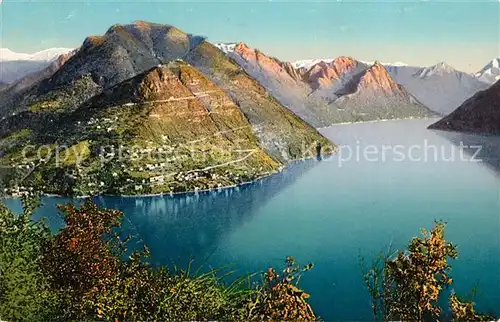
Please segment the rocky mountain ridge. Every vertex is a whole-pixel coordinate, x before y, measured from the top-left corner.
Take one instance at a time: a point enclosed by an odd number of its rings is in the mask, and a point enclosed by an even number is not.
[[[248,73],[257,80],[282,103],[295,113],[315,126],[326,126],[338,122],[349,122],[364,121],[380,119],[425,117],[435,115],[407,92],[400,88],[379,62],[369,65],[348,57],[339,57],[328,62],[321,61],[313,65],[309,69],[301,68],[294,68],[293,64],[282,62],[275,58],[267,56],[259,50],[253,49],[241,42],[226,54],[236,61]],[[356,95],[356,101],[362,105],[346,104],[353,99],[345,96],[356,92],[362,93]],[[368,95],[362,94],[366,91]]]

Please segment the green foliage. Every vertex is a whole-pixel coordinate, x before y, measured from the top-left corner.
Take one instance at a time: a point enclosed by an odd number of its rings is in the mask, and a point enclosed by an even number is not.
[[[115,210],[102,209],[89,201],[78,208],[74,205],[60,206],[66,225],[57,235],[51,235],[45,223],[31,221],[31,214],[40,204],[36,195],[23,198],[24,213],[17,215],[0,205],[0,319],[15,321],[75,320],[82,321],[167,321],[202,320],[246,321],[260,320],[311,321],[318,319],[307,301],[309,295],[300,289],[298,285],[303,274],[313,268],[313,264],[299,265],[293,257],[288,257],[280,273],[271,267],[263,274],[263,283],[252,283],[252,276],[242,276],[230,285],[224,284],[223,279],[233,272],[223,273],[225,268],[201,274],[187,270],[170,271],[164,267],[150,265],[148,248],[130,253],[127,247],[127,239],[120,238],[118,233],[123,213]],[[444,224],[437,223],[430,232],[423,231],[423,237],[413,239],[405,251],[399,251],[395,256],[387,255],[379,258],[363,276],[372,297],[374,320],[397,320],[406,321],[437,320],[443,316],[437,303],[443,289],[451,284],[449,259],[457,256],[455,247],[444,239]],[[491,320],[491,317],[477,313],[472,302],[467,302],[452,294],[449,304],[453,319],[457,321],[476,321]]]
[[[277,273],[274,268],[270,267],[264,275],[264,285],[259,291],[256,296],[249,305],[249,310],[246,320],[274,320],[297,321],[315,321],[317,319],[311,307],[306,301],[309,297],[309,295],[297,287],[303,273],[308,271],[313,268],[313,264],[309,264],[303,267],[297,263],[293,257],[287,257],[284,269],[281,274]]]
[[[89,157],[91,153],[90,149],[90,145],[89,141],[82,141],[64,150],[60,155],[60,161],[64,164],[68,165],[72,165],[76,164]]]
[[[62,102],[55,100],[53,101],[42,101],[31,104],[28,109],[31,112],[41,112],[57,110],[60,106]]]
[[[48,278],[51,288],[58,296],[61,302],[61,309],[64,319],[80,319],[86,316],[81,316],[83,305],[87,298],[94,296],[94,293],[99,292],[112,282],[116,273],[119,263],[116,251],[121,244],[113,232],[113,228],[118,227],[121,216],[119,211],[99,209],[94,203],[86,202],[79,210],[72,204],[60,208],[67,226],[59,234],[50,238],[44,243],[42,251],[43,255],[42,270]]]
[[[33,99],[29,98],[27,102],[28,108],[31,112],[40,113],[45,113],[54,112],[58,113],[74,109],[91,97],[99,93],[100,89],[93,81],[91,75],[85,75],[80,78],[73,81],[69,84],[58,88],[36,97]]]
[[[451,267],[447,260],[457,258],[457,249],[452,243],[445,241],[444,234],[445,224],[437,221],[431,231],[422,230],[422,237],[416,237],[412,239],[406,250],[397,252],[396,256],[391,256],[391,253],[379,256],[370,269],[364,272],[364,279],[372,299],[372,308],[374,319],[386,321],[393,320],[411,321],[436,320],[442,316],[441,308],[438,304],[442,291],[451,285],[453,281],[449,275]],[[453,295],[450,301],[450,307],[455,317],[461,320],[474,314],[473,307],[468,307],[469,303],[462,303]]]
[[[14,142],[14,141],[29,137],[32,133],[33,132],[29,129],[20,129],[20,130],[13,132],[9,135],[8,136],[1,139],[0,140],[0,144],[4,145],[5,143],[10,142]]]
[[[25,210],[22,215],[15,215],[4,206],[0,204],[0,319],[5,319],[11,321],[40,321],[50,319],[53,312],[55,298],[50,291],[45,276],[41,273],[39,266],[41,259],[41,244],[50,233],[46,225],[42,222],[31,222],[31,211],[35,208],[37,203],[30,200],[24,200]]]
[[[240,309],[245,306],[252,293],[224,287],[216,276],[216,271],[193,277],[187,272],[178,272],[172,273],[164,268],[155,268],[140,260],[144,253],[135,253],[127,262],[123,262],[114,281],[103,290],[87,301],[86,305],[89,309],[89,317],[98,317],[105,320],[117,320],[146,321],[163,320],[176,321],[199,320],[240,320]]]
[[[456,294],[452,294],[450,297],[449,303],[452,315],[454,321],[493,321],[497,319],[492,316],[477,313],[473,302],[467,302],[460,299]]]
[[[302,273],[310,269],[312,264],[303,268],[297,265],[292,258],[288,259],[283,278],[265,276],[268,283],[265,287],[254,289],[241,287],[246,279],[240,279],[229,287],[225,286],[217,275],[218,271],[211,271],[206,274],[191,276],[190,271],[169,272],[166,268],[150,266],[147,261],[149,254],[147,248],[141,252],[134,252],[127,261],[121,259],[126,251],[126,240],[121,240],[113,231],[119,227],[122,214],[114,210],[100,209],[90,201],[77,209],[73,204],[61,208],[67,226],[59,234],[47,240],[44,245],[42,268],[59,300],[59,316],[64,320],[207,320],[240,320],[254,317],[259,319],[270,314],[278,318],[281,306],[286,306],[287,317],[301,317],[304,311],[312,315],[312,310],[305,301],[306,295],[292,284],[295,279],[299,280]],[[298,304],[299,311],[295,312],[293,305]],[[267,311],[272,307],[275,311]]]

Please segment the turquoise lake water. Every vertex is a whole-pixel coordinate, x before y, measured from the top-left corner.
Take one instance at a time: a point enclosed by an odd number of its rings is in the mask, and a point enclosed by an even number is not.
[[[244,187],[196,195],[138,198],[102,197],[95,199],[100,205],[125,211],[124,230],[138,236],[149,245],[155,263],[183,266],[192,257],[207,266],[218,267],[233,263],[239,274],[261,271],[270,266],[279,266],[289,254],[304,264],[312,261],[316,266],[302,278],[301,287],[311,294],[310,302],[317,314],[326,320],[371,320],[369,296],[364,286],[359,265],[360,253],[368,262],[391,244],[393,248],[404,247],[412,237],[419,235],[420,228],[431,228],[435,219],[447,221],[446,238],[458,245],[459,257],[453,262],[454,291],[465,296],[474,286],[478,286],[477,303],[480,310],[500,313],[500,193],[499,158],[500,144],[497,138],[429,131],[425,128],[435,120],[406,120],[333,126],[320,131],[343,147],[339,155],[319,161],[298,162],[280,174]],[[55,204],[64,203],[69,199],[45,198],[37,216],[44,216],[54,228],[61,225],[61,219],[55,215]],[[460,141],[467,145],[484,145],[480,155],[484,162],[471,162],[474,149],[467,149],[460,161]],[[10,206],[19,210],[18,201],[8,200]],[[352,150],[351,159],[347,162],[349,156],[347,145]],[[362,155],[371,144],[369,155]],[[397,154],[393,148],[400,145]],[[386,151],[382,161],[383,145]],[[456,161],[450,160],[454,152]]]

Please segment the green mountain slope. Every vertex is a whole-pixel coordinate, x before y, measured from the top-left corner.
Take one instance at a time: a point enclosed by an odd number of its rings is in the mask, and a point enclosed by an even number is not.
[[[12,169],[7,177],[8,185],[15,192],[34,186],[48,193],[76,195],[105,193],[120,194],[137,194],[186,191],[232,185],[251,180],[277,171],[289,161],[314,155],[317,143],[321,144],[325,153],[333,152],[335,147],[316,130],[284,107],[257,82],[218,49],[200,37],[186,34],[172,26],[137,22],[130,25],[114,25],[104,36],[88,37],[80,49],[76,51],[55,72],[40,80],[27,82],[22,91],[10,93],[13,98],[8,102],[16,102],[0,120],[0,167]]]
[[[244,70],[213,45],[204,41],[187,55],[186,60],[201,71],[215,83],[227,92],[236,103],[253,126],[257,128],[256,134],[263,147],[274,157],[283,161],[300,158],[306,149],[319,142],[325,147],[331,146],[330,142],[304,121],[284,107],[255,80],[248,75]]]
[[[32,127],[25,123],[13,124],[14,129],[26,125],[25,129],[3,133],[0,146],[7,153],[0,160],[0,165],[14,169],[10,184],[13,194],[31,187],[50,193],[70,195],[84,195],[105,193],[116,194],[141,194],[178,192],[217,188],[246,182],[278,171],[288,159],[313,155],[316,142],[322,142],[325,148],[333,149],[332,145],[306,124],[278,105],[270,105],[270,112],[265,114],[259,105],[260,96],[254,98],[255,117],[268,117],[266,127],[255,127],[226,91],[212,82],[193,66],[181,61],[176,61],[150,70],[114,86],[95,96],[76,110],[57,114],[46,112],[47,117],[39,117]],[[284,148],[274,141],[272,150],[262,143],[265,138],[284,139]],[[17,118],[24,119],[29,115],[41,115],[45,113],[27,113]],[[284,130],[297,129],[297,133],[290,133],[286,139]],[[289,127],[276,132],[287,121]],[[246,102],[244,106],[251,110],[250,102]],[[279,151],[283,154],[267,153]],[[303,138],[309,141],[298,142]]]

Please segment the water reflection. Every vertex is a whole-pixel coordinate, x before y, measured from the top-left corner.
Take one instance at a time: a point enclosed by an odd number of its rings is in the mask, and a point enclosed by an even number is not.
[[[277,194],[288,186],[292,184],[314,166],[314,162],[309,161],[296,164],[291,170],[286,170],[279,174],[251,184],[235,188],[190,195],[170,197],[128,198],[99,198],[98,203],[106,207],[123,210],[126,215],[123,227],[128,231],[139,236],[150,247],[154,262],[163,264],[182,263],[187,263],[192,255],[198,260],[202,260],[216,250],[220,240],[240,226],[250,221],[254,215],[258,213],[258,209],[266,204]]]
[[[453,261],[454,291],[463,296],[479,285],[477,301],[479,312],[499,311],[500,296],[499,255],[499,192],[500,176],[493,175],[494,171],[480,164],[460,160],[448,161],[453,150],[457,159],[460,155],[452,142],[470,144],[479,142],[464,134],[430,131],[425,128],[436,120],[407,120],[386,122],[342,125],[320,130],[340,146],[351,146],[352,156],[340,153],[332,158],[325,156],[322,162],[294,165],[289,171],[250,186],[226,191],[180,197],[128,198],[98,198],[98,202],[107,207],[114,207],[124,210],[126,214],[125,224],[128,231],[137,233],[151,247],[155,262],[186,264],[191,254],[201,259],[216,250],[207,262],[215,268],[235,262],[236,276],[259,271],[269,266],[281,265],[284,256],[293,255],[302,263],[312,262],[317,266],[301,280],[301,286],[311,294],[310,302],[320,316],[329,321],[367,321],[372,318],[369,298],[359,267],[359,253],[364,256],[367,264],[390,244],[396,249],[404,247],[412,237],[417,235],[421,227],[430,228],[435,218],[448,222],[446,238],[459,245],[459,260]],[[357,146],[361,150],[370,145],[379,147],[403,145],[407,158],[401,162],[395,160],[393,151],[387,153],[387,158],[372,162],[362,156],[357,161]],[[498,138],[484,138],[479,140],[485,146],[482,157],[493,166],[498,150]],[[414,161],[409,159],[410,147],[422,147],[411,154],[419,159],[425,155],[427,146],[435,146],[439,152],[444,148],[445,156],[427,161]],[[44,209],[46,215],[54,214],[54,203],[61,203],[60,199],[49,199]]]
[[[460,145],[471,147],[463,150],[472,157],[475,153],[479,149],[475,147],[481,147],[477,155],[474,156],[474,159],[480,160],[491,169],[493,169],[497,175],[500,175],[500,136],[492,136],[461,133],[457,132],[441,131],[433,131],[433,132],[448,140],[457,146],[462,146]]]
[[[289,186],[315,166],[315,161],[296,162],[290,169],[254,183],[234,188],[187,195],[132,198],[124,197],[96,197],[94,201],[99,205],[107,208],[118,209],[124,212],[123,233],[132,235],[137,237],[133,240],[139,248],[142,242],[146,243],[151,250],[153,263],[170,265],[174,263],[181,264],[187,263],[191,258],[202,260],[216,250],[221,239],[242,225],[248,222],[258,213],[258,209],[263,206],[284,189]],[[54,232],[63,225],[63,220],[56,210],[56,205],[72,202],[70,198],[43,198],[42,205],[34,219],[45,218]],[[21,211],[20,200],[7,200],[8,206],[17,212]]]

